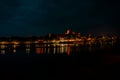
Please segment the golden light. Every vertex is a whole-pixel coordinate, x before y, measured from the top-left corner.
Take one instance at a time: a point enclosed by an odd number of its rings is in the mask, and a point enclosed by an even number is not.
[[[1,49],[5,49],[6,46],[5,45],[1,45],[1,47],[0,45]]]
[[[35,43],[40,43],[37,41],[35,41]]]
[[[14,48],[18,47],[16,46],[18,45],[13,45]]]
[[[45,42],[44,41],[44,40],[36,40],[35,43]]]
[[[25,44],[31,44],[31,42],[30,41],[26,41]]]
[[[2,41],[1,44],[8,44],[8,42],[4,41]]]
[[[55,44],[51,44],[55,47],[57,45]]]
[[[14,43],[12,44],[18,45],[20,43],[15,41],[11,43]]]
[[[53,43],[57,41],[55,40],[50,41],[53,42]]]
[[[16,49],[13,49],[13,53],[16,53]]]
[[[61,47],[67,46],[64,44],[60,44]]]

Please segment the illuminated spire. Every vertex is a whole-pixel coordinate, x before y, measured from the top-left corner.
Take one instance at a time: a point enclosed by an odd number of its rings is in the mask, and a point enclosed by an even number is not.
[[[70,34],[71,31],[69,27],[66,27],[66,31],[65,34]]]

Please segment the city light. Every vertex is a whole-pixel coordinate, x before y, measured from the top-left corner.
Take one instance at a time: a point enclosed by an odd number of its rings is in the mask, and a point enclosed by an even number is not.
[[[52,50],[54,54],[57,53],[67,53],[69,55],[72,49],[70,49],[74,46],[78,47],[81,46],[90,46],[89,50],[91,50],[91,47],[94,46],[99,46],[97,45],[104,47],[104,45],[110,45],[114,46],[114,45],[117,41],[118,36],[111,36],[99,35],[95,37],[94,37],[90,34],[89,34],[86,36],[82,36],[80,32],[72,32],[69,28],[65,33],[61,34],[53,34],[49,33],[47,36],[41,37],[37,37],[36,39],[32,38],[21,38],[23,37],[19,38],[12,39],[7,38],[6,40],[1,38],[0,43],[1,54],[5,54],[7,51],[7,50],[12,49],[13,53],[16,53],[17,51],[17,47],[19,47],[19,45],[25,45],[26,49],[26,53],[28,53],[28,55],[31,51],[31,49],[34,43],[35,46],[34,46],[36,49],[36,53],[38,54],[47,53],[51,53]],[[12,48],[10,48],[6,45],[12,45]],[[8,49],[6,50],[7,47]],[[44,48],[45,46],[45,50]]]

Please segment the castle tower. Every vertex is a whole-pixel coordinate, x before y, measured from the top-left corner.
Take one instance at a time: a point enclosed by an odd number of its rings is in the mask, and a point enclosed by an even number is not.
[[[66,28],[66,30],[65,34],[70,34],[71,31],[70,28]]]
[[[66,34],[71,34],[69,33],[71,32],[69,28],[65,33]]]

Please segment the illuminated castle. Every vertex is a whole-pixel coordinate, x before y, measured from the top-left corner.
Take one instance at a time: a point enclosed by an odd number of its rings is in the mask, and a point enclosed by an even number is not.
[[[65,33],[65,35],[71,35],[79,37],[81,37],[81,33],[79,32],[73,32],[69,29],[67,29]]]
[[[70,34],[71,30],[70,29],[66,29],[68,30],[64,33],[66,34]]]

